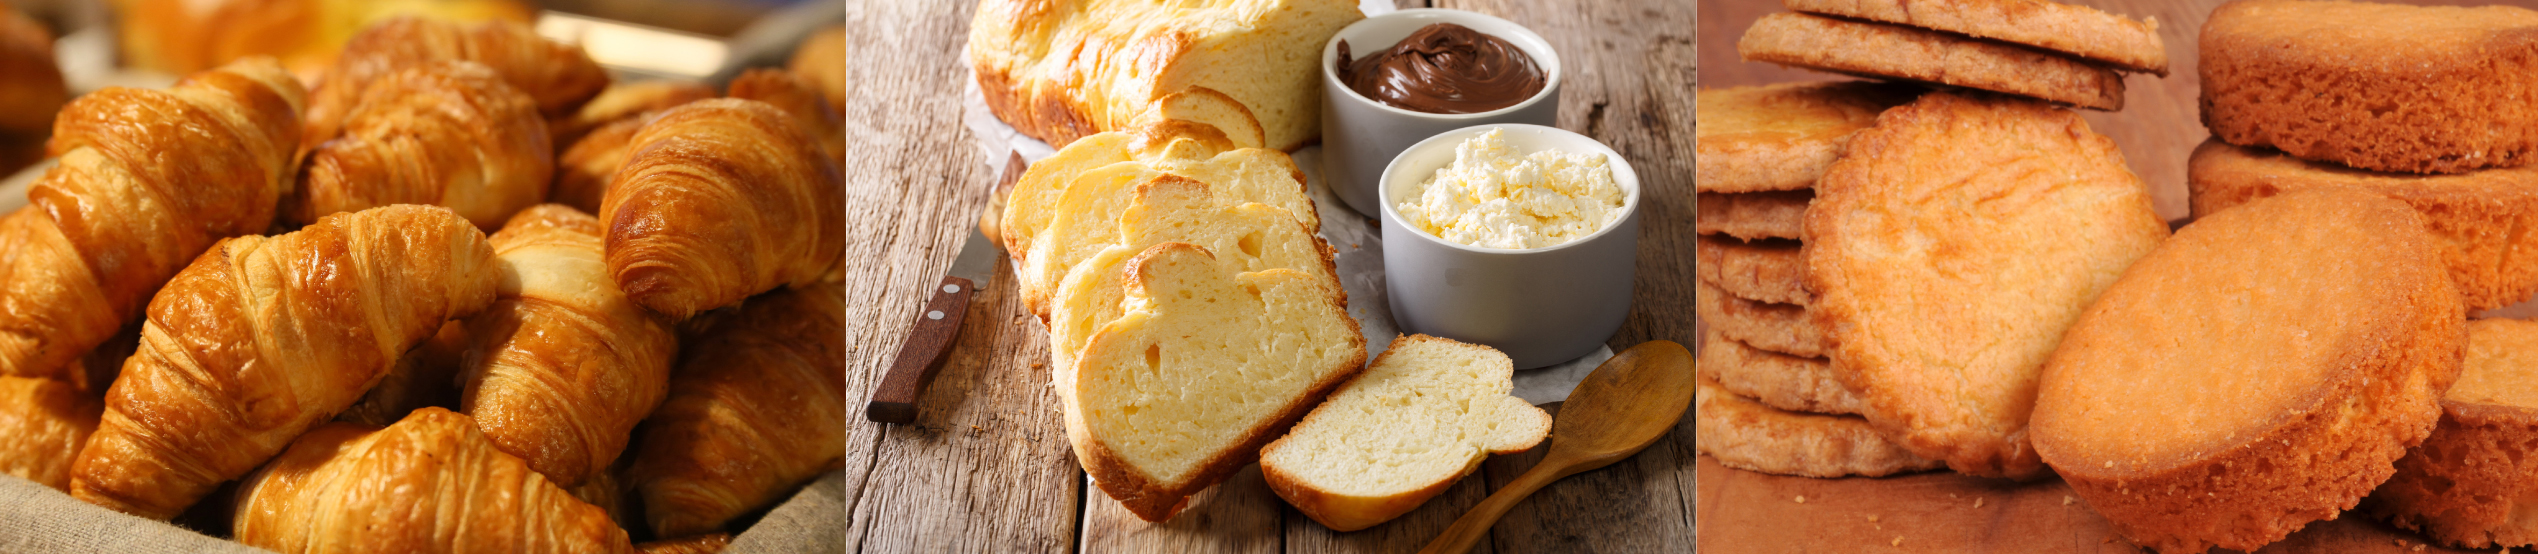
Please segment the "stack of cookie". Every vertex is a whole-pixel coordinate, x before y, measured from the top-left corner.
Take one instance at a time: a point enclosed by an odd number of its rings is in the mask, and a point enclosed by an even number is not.
[[[1742,36],[1737,49],[1745,59],[1843,74],[1934,83],[2021,95],[2073,106],[2111,111],[2122,109],[2124,102],[2123,71],[2167,75],[2167,57],[2154,20],[2135,20],[2089,8],[2039,0],[1963,0],[1944,2],[1915,2],[1903,0],[1783,0],[1791,12],[1761,18]]]
[[[1816,183],[1854,134],[1873,125],[1879,113],[1917,97],[1923,90],[1913,85],[1855,81],[1793,84],[1701,91],[1697,97],[1696,156],[1697,311],[1710,328],[1698,364],[1703,374],[1697,394],[1700,449],[1727,465],[1762,472],[1820,477],[1887,474],[1938,468],[1939,462],[1915,456],[1876,434],[1859,414],[1862,402],[1833,375],[1825,337],[1805,314],[1813,296],[1805,289],[1800,245],[1801,225]]]

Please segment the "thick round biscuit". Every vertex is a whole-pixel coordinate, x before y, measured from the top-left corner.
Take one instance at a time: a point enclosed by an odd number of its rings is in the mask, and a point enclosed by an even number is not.
[[[2203,28],[2199,42],[2203,121],[2214,135],[2232,144],[2275,147],[2298,157],[2381,171],[2452,173],[2490,167],[2514,167],[2538,162],[2538,77],[2538,11],[2502,6],[2463,8],[2297,0],[2246,0],[2219,7]]]
[[[1806,306],[1813,300],[1803,285],[1804,261],[1799,243],[1787,240],[1742,241],[1718,236],[1698,236],[1696,240],[1696,277],[1732,296],[1760,302]]]
[[[1867,402],[1864,415],[1890,437],[1923,457],[1946,460],[1955,471],[1982,476],[2033,477],[2044,469],[2027,442],[2027,424],[2041,367],[2072,320],[2132,262],[2152,250],[2169,230],[2153,210],[2147,187],[2130,171],[2112,141],[2096,133],[2074,112],[2020,98],[1940,92],[1885,113],[1877,126],[1860,134],[1820,183],[1805,226],[1806,277],[1816,300],[1808,308],[1835,348],[1828,358]]]
[[[2031,430],[2035,448],[2089,505],[2134,543],[2166,552],[2199,552],[2213,546],[2253,551],[2313,522],[2336,517],[2393,474],[2392,463],[2431,432],[2440,412],[2435,400],[2457,377],[2466,336],[2464,308],[2417,213],[2400,202],[2358,191],[2331,189],[2287,193],[2201,218],[2134,265],[2065,333],[2040,382]]]
[[[2508,319],[2470,320],[2467,351],[2457,383],[2443,396],[2443,415],[2432,433],[2395,465],[2395,475],[2374,492],[2369,511],[2399,527],[2419,531],[2439,542],[2459,548],[2526,547],[2538,542],[2538,456],[2527,455],[2533,442],[2538,442],[2538,323]]]
[[[1746,240],[1798,238],[1806,208],[1813,197],[1813,191],[1805,190],[1744,193],[1696,193],[1695,233],[1700,234],[1722,234]]]
[[[1695,302],[1696,316],[1708,323],[1711,329],[1729,338],[1763,350],[1803,357],[1825,357],[1831,350],[1829,339],[1807,312],[1806,308],[1793,305],[1764,303],[1738,297],[1724,292],[1708,282],[1695,279],[1696,298]]]
[[[2209,215],[2256,199],[2291,191],[2321,188],[2350,188],[2384,195],[2408,204],[2422,214],[2438,242],[2450,272],[2471,312],[2509,306],[2538,294],[2538,234],[2525,231],[2538,228],[2538,166],[2485,170],[2455,175],[2427,175],[2373,172],[2295,158],[2269,149],[2241,147],[2209,139],[2195,150],[2188,164],[2190,203],[2194,215]]]
[[[1837,19],[1798,13],[1782,13],[1764,16],[1745,32],[1737,47],[1743,59],[1872,78],[1899,78],[2022,95],[2082,107],[2111,111],[2123,108],[2125,90],[2121,73],[2066,56],[2013,45],[1911,27]]]
[[[1769,352],[1753,348],[1712,331],[1705,338],[1698,365],[1729,392],[1781,410],[1825,414],[1857,414],[1862,400],[1839,381],[1828,361],[1820,358],[1804,358]]]
[[[2166,76],[2169,67],[2166,51],[2158,35],[2156,18],[2140,21],[2081,6],[2041,0],[1783,0],[1789,10],[1897,24],[1956,33],[2036,47],[2112,65],[2120,69]]]
[[[1837,156],[1852,134],[1871,125],[1879,112],[1909,101],[1924,89],[1916,85],[1862,81],[1783,84],[1697,91],[1695,115],[1695,190],[1699,192],[1746,192],[1808,189]]]
[[[1939,461],[1919,458],[1886,440],[1858,416],[1810,414],[1783,411],[1737,396],[1719,387],[1716,382],[1704,376],[1696,384],[1695,428],[1697,449],[1729,467],[1772,474],[1828,478],[1851,476],[1879,476],[1941,468]]]

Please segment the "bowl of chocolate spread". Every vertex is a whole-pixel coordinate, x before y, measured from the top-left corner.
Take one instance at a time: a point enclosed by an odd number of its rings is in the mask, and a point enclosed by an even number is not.
[[[1483,14],[1451,9],[1411,9],[1369,17],[1340,30],[1327,42],[1322,58],[1324,176],[1340,199],[1363,215],[1381,212],[1377,190],[1383,169],[1406,147],[1438,134],[1475,125],[1517,123],[1550,126],[1555,123],[1562,64],[1545,39],[1518,24]]]

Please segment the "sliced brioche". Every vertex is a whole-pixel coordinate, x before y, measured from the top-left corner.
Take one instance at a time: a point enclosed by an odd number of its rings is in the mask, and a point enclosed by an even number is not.
[[[1760,350],[1724,336],[1713,328],[1707,335],[1698,361],[1703,373],[1731,393],[1783,410],[1825,414],[1859,414],[1863,400],[1840,381],[1829,361],[1821,358],[1806,358]]]
[[[1342,386],[1287,434],[1262,450],[1260,466],[1270,488],[1309,517],[1338,532],[1368,528],[1409,512],[1476,470],[1488,454],[1519,452],[1533,447],[1548,435],[1552,420],[1548,413],[1512,395],[1512,359],[1491,348],[1423,335],[1398,337],[1362,374]]]
[[[1165,243],[1149,248],[1128,262],[1123,274],[1123,314],[1094,333],[1079,353],[1073,390],[1085,436],[1073,437],[1079,460],[1103,491],[1149,522],[1168,519],[1186,504],[1187,498],[1256,460],[1261,447],[1280,434],[1360,368],[1365,359],[1364,341],[1356,322],[1345,313],[1345,299],[1339,289],[1289,268],[1235,274],[1204,248],[1184,243]]]
[[[1873,124],[1878,113],[1911,100],[1923,90],[1919,86],[1863,81],[1784,84],[1699,91],[1696,101],[1696,190],[1703,193],[1799,190],[1808,188],[1836,158],[1852,134]]]
[[[2531,443],[2538,440],[2538,322],[2512,319],[2481,319],[2468,322],[2468,345],[2459,378],[2442,399],[2443,414],[2433,432],[2396,464],[2396,473],[2373,493],[2369,510],[2399,527],[2418,531],[2441,543],[2460,548],[2526,547],[2538,543],[2538,456],[2527,456]]]
[[[1695,414],[1696,449],[1729,467],[1773,474],[1829,478],[1849,476],[1877,476],[1942,468],[1942,461],[1921,458],[1880,436],[1864,419],[1856,416],[1809,414],[1779,410],[1727,392],[1705,374],[1697,380]]]
[[[1228,151],[1203,161],[1161,160],[1149,164],[1121,163],[1097,169],[1078,178],[1059,199],[1053,218],[1038,234],[1017,273],[1026,305],[1045,317],[1053,291],[1077,264],[1123,239],[1122,221],[1148,182],[1169,178],[1204,194],[1199,203],[1234,206],[1257,202],[1287,221],[1300,224],[1315,220],[1293,216],[1314,209],[1285,154],[1259,149]],[[1255,250],[1261,246],[1254,244],[1246,250]]]

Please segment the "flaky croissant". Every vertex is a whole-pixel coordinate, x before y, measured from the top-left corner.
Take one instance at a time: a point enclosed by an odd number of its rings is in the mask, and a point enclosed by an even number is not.
[[[634,113],[594,126],[559,154],[557,176],[550,200],[598,214],[609,183],[631,154],[633,136],[661,110],[701,99],[686,96],[694,91],[683,90],[655,93],[652,98],[659,109]],[[730,97],[765,102],[793,116],[821,145],[828,157],[843,164],[843,132],[836,110],[819,96],[814,84],[792,73],[783,70],[755,69],[745,72],[730,85]],[[611,95],[604,94],[583,109],[585,116],[599,110]]]
[[[303,146],[309,148],[333,137],[371,82],[403,69],[439,60],[466,60],[485,64],[535,101],[541,114],[549,119],[572,113],[607,86],[607,72],[579,48],[547,40],[525,25],[508,21],[461,23],[418,17],[399,17],[376,24],[352,38],[310,100]]]
[[[669,399],[650,417],[639,454],[626,477],[643,500],[648,520],[660,537],[676,537],[715,531],[735,516],[778,500],[779,495],[835,466],[843,455],[845,425],[844,356],[844,301],[841,286],[824,285],[781,291],[753,298],[688,343],[680,370],[674,375]]]
[[[470,61],[440,60],[410,67],[374,80],[344,121],[343,133],[312,150],[302,186],[284,200],[283,218],[296,226],[326,215],[392,204],[429,204],[449,207],[482,229],[496,229],[515,212],[544,201],[555,163],[543,121],[531,99],[509,85],[487,67]]]
[[[765,102],[793,115],[796,121],[820,143],[830,157],[842,164],[844,153],[844,135],[837,109],[826,100],[816,84],[802,76],[786,70],[766,69],[751,69],[738,76],[729,86],[728,97]]]
[[[370,390],[357,402],[337,415],[336,420],[378,427],[394,424],[416,409],[427,407],[457,408],[461,391],[455,382],[467,348],[467,336],[463,321],[450,321],[430,338],[402,355]]]
[[[50,379],[0,376],[0,471],[57,489],[67,489],[75,454],[97,426],[102,406],[97,398],[66,383]]]
[[[844,250],[843,191],[838,167],[790,115],[764,102],[728,98],[695,102],[666,111],[635,135],[632,154],[607,188],[600,218],[607,226],[606,255],[612,278],[635,303],[678,320],[781,286],[805,286],[819,281],[840,258]]]
[[[556,175],[549,199],[588,213],[599,213],[607,185],[630,153],[632,136],[659,112],[695,101],[714,98],[716,93],[711,87],[691,82],[655,81],[614,86],[587,104],[574,116],[553,125],[559,150]]]
[[[350,406],[381,378],[397,357],[436,332],[449,319],[474,314],[492,302],[499,277],[483,233],[443,207],[400,205],[330,216],[300,230],[275,237],[250,236],[226,240],[177,275],[151,303],[140,346],[108,393],[105,417],[81,453],[72,477],[72,494],[82,500],[135,515],[165,520],[196,501],[219,483],[243,475],[280,451],[292,438]]]
[[[486,440],[469,417],[439,408],[425,408],[384,429],[339,422],[310,431],[264,469],[242,481],[232,528],[239,542],[284,553],[463,552],[634,552],[627,535],[601,509],[574,498]]]
[[[708,85],[691,81],[656,80],[613,84],[591,99],[572,114],[550,120],[548,126],[557,151],[562,151],[596,128],[627,119],[636,118],[687,103],[717,97],[716,91]]]
[[[30,206],[0,219],[0,375],[59,376],[85,387],[84,379],[58,372],[136,318],[154,291],[221,238],[264,232],[271,224],[277,199],[289,185],[303,92],[297,82],[271,61],[260,57],[194,75],[167,91],[108,88],[85,95],[61,110],[51,146],[61,159],[29,191]]]
[[[462,370],[462,407],[503,450],[519,456],[554,483],[571,488],[606,470],[624,449],[634,426],[662,402],[678,340],[668,325],[627,299],[608,278],[597,219],[562,205],[547,204],[522,212],[491,238],[502,280],[494,306],[468,320],[469,362]]]

